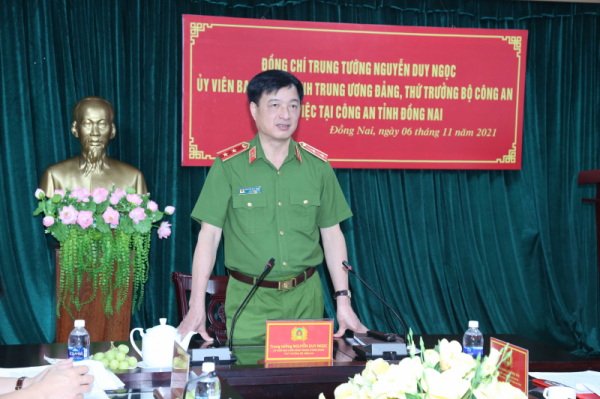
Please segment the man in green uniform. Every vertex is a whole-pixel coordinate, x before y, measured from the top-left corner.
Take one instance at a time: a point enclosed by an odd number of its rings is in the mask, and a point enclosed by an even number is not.
[[[250,82],[247,89],[251,113],[256,123],[258,132],[252,141],[240,143],[221,152],[211,168],[192,215],[202,225],[193,259],[192,288],[189,311],[178,329],[183,334],[195,330],[206,340],[211,340],[206,331],[205,296],[207,284],[213,267],[221,235],[225,236],[225,265],[231,271],[226,298],[227,331],[230,331],[232,318],[270,258],[275,258],[276,263],[236,319],[234,339],[264,339],[266,319],[323,318],[324,306],[320,277],[316,267],[326,259],[336,293],[338,330],[334,336],[342,336],[347,328],[359,333],[367,331],[351,308],[347,272],[341,264],[347,257],[346,243],[338,223],[353,216],[325,154],[305,143],[296,143],[291,137],[296,129],[300,115],[303,87],[299,80],[287,72],[272,70],[257,75]],[[323,248],[318,244],[321,236]]]

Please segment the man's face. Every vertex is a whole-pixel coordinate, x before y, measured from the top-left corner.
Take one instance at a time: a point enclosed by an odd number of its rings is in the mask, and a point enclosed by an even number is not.
[[[277,140],[285,140],[289,139],[296,129],[300,115],[301,106],[299,96],[296,87],[292,86],[279,89],[277,92],[268,94],[264,93],[260,99],[258,106],[254,103],[250,104],[251,114],[255,120],[258,132],[271,138]]]
[[[114,136],[114,130],[112,122],[112,115],[109,107],[102,102],[94,101],[87,101],[79,107],[76,122],[73,133],[79,140],[84,151],[89,152],[104,152],[109,142]]]

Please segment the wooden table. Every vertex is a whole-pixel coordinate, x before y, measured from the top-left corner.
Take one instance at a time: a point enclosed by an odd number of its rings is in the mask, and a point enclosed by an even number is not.
[[[304,367],[299,363],[289,368],[270,368],[260,363],[264,356],[264,347],[236,347],[233,351],[246,352],[242,362],[229,366],[217,366],[217,373],[237,392],[245,399],[260,398],[317,398],[322,391],[328,398],[333,398],[333,390],[340,384],[348,381],[348,377],[363,371],[365,362],[357,361],[351,346],[340,339],[336,339],[334,355],[335,360],[331,366],[315,367]],[[500,335],[495,338],[529,349],[530,358],[530,371],[576,371],[593,370],[600,371],[600,359],[583,358],[562,350],[516,335]],[[0,346],[0,367],[22,367],[44,365],[43,355],[53,358],[67,358],[67,344],[39,344],[37,345],[10,345]],[[126,396],[132,398],[150,398],[152,389],[160,387],[168,387],[170,382],[170,369],[136,369],[117,374],[126,385],[126,390],[135,394]],[[423,339],[427,348],[432,348],[443,338],[460,340],[463,336],[447,335],[425,335]],[[91,352],[106,351],[111,344],[95,342],[91,346]],[[484,354],[489,352],[489,335],[484,335],[485,339]],[[421,336],[415,336],[415,342],[419,342]],[[199,368],[193,368],[196,373],[200,373]]]

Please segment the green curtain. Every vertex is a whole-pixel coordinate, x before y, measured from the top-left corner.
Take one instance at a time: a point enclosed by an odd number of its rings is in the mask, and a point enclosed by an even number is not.
[[[349,259],[358,272],[404,316],[408,325],[418,333],[463,333],[470,319],[479,320],[483,333],[515,333],[583,354],[599,354],[599,274],[593,205],[581,203],[581,198],[595,196],[593,187],[577,187],[577,172],[600,167],[600,67],[600,5],[556,3],[458,0],[301,0],[272,2],[253,0],[194,1],[190,0],[4,0],[0,21],[0,209],[0,271],[6,294],[0,301],[0,344],[51,342],[55,339],[55,280],[51,238],[44,235],[41,219],[31,217],[37,202],[32,195],[46,166],[77,154],[80,145],[69,133],[71,106],[86,95],[100,95],[115,104],[117,132],[108,154],[140,168],[157,203],[176,206],[172,236],[167,240],[152,239],[151,268],[143,309],[132,317],[132,326],[151,327],[164,315],[177,325],[174,291],[169,276],[175,270],[189,273],[199,226],[188,217],[204,183],[208,168],[181,168],[181,110],[182,14],[374,24],[511,29],[529,30],[523,140],[523,162],[521,171],[336,170],[338,177],[355,216],[342,225],[348,243]],[[363,322],[374,330],[401,331],[400,325],[367,290],[351,277],[356,309]],[[330,281],[325,277],[326,312],[333,317]],[[220,249],[215,274],[226,274]]]

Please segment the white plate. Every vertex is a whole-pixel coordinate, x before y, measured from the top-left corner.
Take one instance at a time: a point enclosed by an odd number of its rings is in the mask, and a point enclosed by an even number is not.
[[[137,367],[144,368],[164,369],[172,369],[172,366],[162,367],[153,367],[147,366],[143,361],[139,361],[141,362],[138,362]]]

